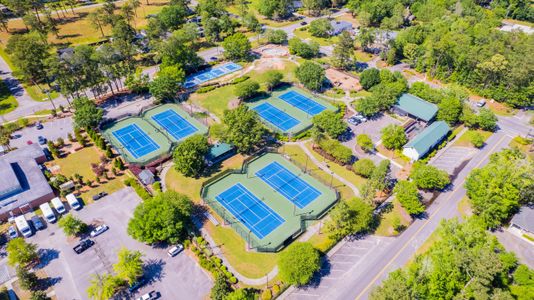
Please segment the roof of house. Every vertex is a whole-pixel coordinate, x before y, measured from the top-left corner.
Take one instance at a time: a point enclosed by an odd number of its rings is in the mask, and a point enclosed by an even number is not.
[[[411,94],[405,93],[399,98],[395,107],[401,109],[407,113],[427,122],[431,120],[436,114],[439,108],[434,104],[426,101]]]
[[[442,121],[436,121],[426,128],[420,133],[412,140],[405,145],[404,148],[414,148],[418,152],[420,156],[424,155],[444,137],[445,137],[450,130],[450,128],[446,122]]]
[[[517,226],[522,228],[524,230],[534,233],[534,207],[524,206],[523,206],[517,214],[512,218],[511,223]]]
[[[220,156],[225,154],[229,151],[233,150],[234,148],[233,146],[227,143],[218,143],[213,145],[210,149],[209,153],[206,155],[206,159],[210,161],[215,159]]]
[[[330,23],[333,29],[333,33],[338,33],[342,31],[347,29],[352,28],[352,24],[350,22],[344,21],[338,21],[334,20],[330,22]]]
[[[146,179],[153,178],[154,176],[154,175],[149,169],[145,169],[139,173],[138,176],[141,179]]]

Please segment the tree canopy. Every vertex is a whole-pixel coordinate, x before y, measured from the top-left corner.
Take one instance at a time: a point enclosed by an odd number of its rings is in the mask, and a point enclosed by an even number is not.
[[[175,148],[173,155],[173,160],[175,169],[185,176],[188,177],[197,177],[201,175],[205,168],[205,156],[209,151],[209,146],[207,138],[203,135],[197,135],[199,134],[188,137]]]
[[[385,147],[389,149],[401,149],[404,144],[406,144],[407,140],[405,132],[403,127],[397,125],[391,124],[381,130],[382,136],[382,142]]]
[[[242,100],[246,100],[252,98],[256,95],[257,95],[260,88],[260,87],[259,83],[253,80],[247,80],[245,81],[237,84],[234,89],[234,92],[237,97]]]
[[[314,41],[306,42],[296,37],[294,37],[288,41],[289,52],[292,54],[297,55],[303,58],[308,59],[314,58],[319,56],[320,45]]]
[[[325,38],[329,37],[333,29],[332,25],[331,25],[329,20],[325,18],[318,18],[320,19],[313,20],[310,24],[308,28],[308,30],[312,36],[318,37]]]
[[[193,208],[192,202],[187,196],[171,191],[157,194],[154,198],[144,201],[136,207],[133,218],[128,222],[128,234],[135,239],[148,244],[152,244],[162,242],[176,243],[183,240],[187,236],[187,231],[191,225],[191,215]]]
[[[326,110],[315,116],[314,115],[312,121],[315,126],[322,131],[323,131],[330,137],[335,139],[347,129],[347,124],[342,120],[342,115],[329,110]]]
[[[103,115],[103,110],[97,106],[93,101],[86,97],[82,97],[80,98],[76,98],[73,102],[73,106],[75,110],[74,115],[74,122],[77,127],[82,128],[96,128],[102,119]]]
[[[172,66],[168,66],[161,68],[157,74],[157,77],[149,83],[149,90],[152,95],[159,101],[174,99],[177,93],[181,88],[185,80],[185,73],[177,64]]]
[[[286,18],[292,15],[293,9],[293,0],[260,0],[258,7],[258,12],[268,18],[277,20]]]
[[[406,210],[406,211],[412,215],[417,215],[422,213],[425,211],[425,207],[420,201],[420,196],[415,183],[413,182],[400,180],[395,186],[394,191],[396,198]]]
[[[223,118],[223,122],[225,129],[222,137],[224,141],[233,145],[242,153],[247,153],[251,151],[263,140],[262,136],[265,131],[255,111],[250,109],[244,105],[240,105],[236,109],[230,110],[225,110]]]
[[[374,171],[376,167],[374,163],[371,159],[367,158],[363,158],[356,161],[353,165],[353,169],[355,173],[361,176],[366,178],[370,178]]]
[[[330,213],[330,219],[326,225],[326,229],[329,235],[332,239],[337,241],[347,236],[367,231],[370,227],[373,220],[373,207],[358,198],[354,198],[340,201]]]
[[[117,263],[113,264],[113,269],[116,273],[118,277],[126,281],[131,286],[143,273],[143,266],[142,253],[139,251],[131,251],[126,248],[121,248],[118,253],[118,259]]]
[[[86,231],[87,229],[87,224],[86,224],[78,218],[74,216],[71,214],[67,214],[67,215],[60,218],[58,222],[58,226],[63,229],[64,233],[68,236],[73,236],[78,235]]]
[[[222,46],[224,49],[224,55],[227,59],[236,60],[243,60],[247,59],[250,55],[251,45],[247,37],[242,33],[236,33],[228,37],[223,41]]]
[[[23,238],[19,237],[9,241],[6,246],[6,250],[8,254],[8,264],[12,266],[20,265],[20,266],[24,267],[30,263],[38,259],[37,246],[31,243],[27,243]]]
[[[325,70],[319,65],[310,61],[306,61],[296,68],[295,72],[296,76],[299,81],[308,89],[316,91],[320,91],[326,78],[325,75]]]
[[[445,188],[450,182],[449,176],[446,172],[428,164],[416,163],[413,167],[411,172],[410,177],[414,182],[418,188],[428,190],[441,190]]]
[[[293,242],[287,249],[280,254],[278,262],[279,272],[279,276],[285,283],[293,285],[304,285],[310,281],[314,273],[320,269],[320,259],[319,252],[309,243],[297,242]]]

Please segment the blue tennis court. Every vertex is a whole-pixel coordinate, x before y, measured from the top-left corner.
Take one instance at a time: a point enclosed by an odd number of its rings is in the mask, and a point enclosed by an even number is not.
[[[269,103],[265,102],[253,108],[260,116],[262,118],[268,122],[275,126],[284,132],[292,128],[301,122],[292,117],[288,114],[277,108]]]
[[[260,178],[298,207],[303,208],[320,196],[321,193],[296,175],[288,170],[277,162],[273,162],[268,165],[254,174]]]
[[[194,126],[172,109],[168,109],[160,113],[153,115],[152,118],[155,121],[168,132],[177,140],[180,140],[192,134],[199,130]]]
[[[133,157],[137,159],[138,158],[146,155],[160,148],[158,144],[157,144],[136,124],[130,124],[130,125],[114,131],[112,133],[128,152],[130,152]]]
[[[320,113],[326,109],[326,107],[307,97],[295,91],[289,91],[279,96],[280,99],[301,110],[305,112],[310,115],[316,115]]]
[[[241,184],[237,183],[217,196],[216,195],[216,200],[224,206],[231,214],[248,228],[253,233],[260,239],[262,239],[286,221],[276,213]]]
[[[230,62],[202,72],[197,73],[187,77],[186,81],[184,85],[186,88],[190,88],[200,84],[217,78],[236,71],[242,69],[242,67],[236,63]]]

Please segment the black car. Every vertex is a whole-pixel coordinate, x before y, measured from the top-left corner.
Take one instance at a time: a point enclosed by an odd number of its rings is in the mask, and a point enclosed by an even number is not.
[[[34,216],[31,218],[31,222],[32,222],[35,229],[37,230],[41,230],[45,229],[45,226],[40,217],[36,216]]]
[[[86,240],[83,240],[77,245],[72,249],[78,254],[80,254],[89,248],[93,245],[94,245],[94,241],[93,241],[89,239],[84,239]]]
[[[37,130],[39,130],[43,129],[43,126],[41,122],[36,122],[35,126]]]
[[[106,192],[101,192],[97,194],[92,197],[93,200],[95,201],[100,199],[108,195],[107,194]]]
[[[303,26],[309,24],[305,21],[303,21],[299,24]]]
[[[132,293],[134,292],[141,287],[145,285],[148,281],[146,277],[142,276],[140,277],[139,277],[137,281],[132,284],[128,287],[129,292]]]

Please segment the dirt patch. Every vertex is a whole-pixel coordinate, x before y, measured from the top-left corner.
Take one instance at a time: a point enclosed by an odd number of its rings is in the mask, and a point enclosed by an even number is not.
[[[346,91],[358,91],[362,89],[358,78],[354,76],[332,68],[330,68],[325,71],[326,78],[331,82],[334,87],[340,88]]]
[[[262,58],[269,58],[284,57],[288,57],[289,55],[289,51],[287,47],[285,46],[271,44],[267,44],[267,45],[262,46],[254,50],[254,52],[258,53],[261,57]]]
[[[285,63],[284,59],[278,58],[273,58],[265,59],[261,58],[263,59],[258,60],[255,67],[255,70],[260,73],[271,70],[284,70],[285,68]]]

